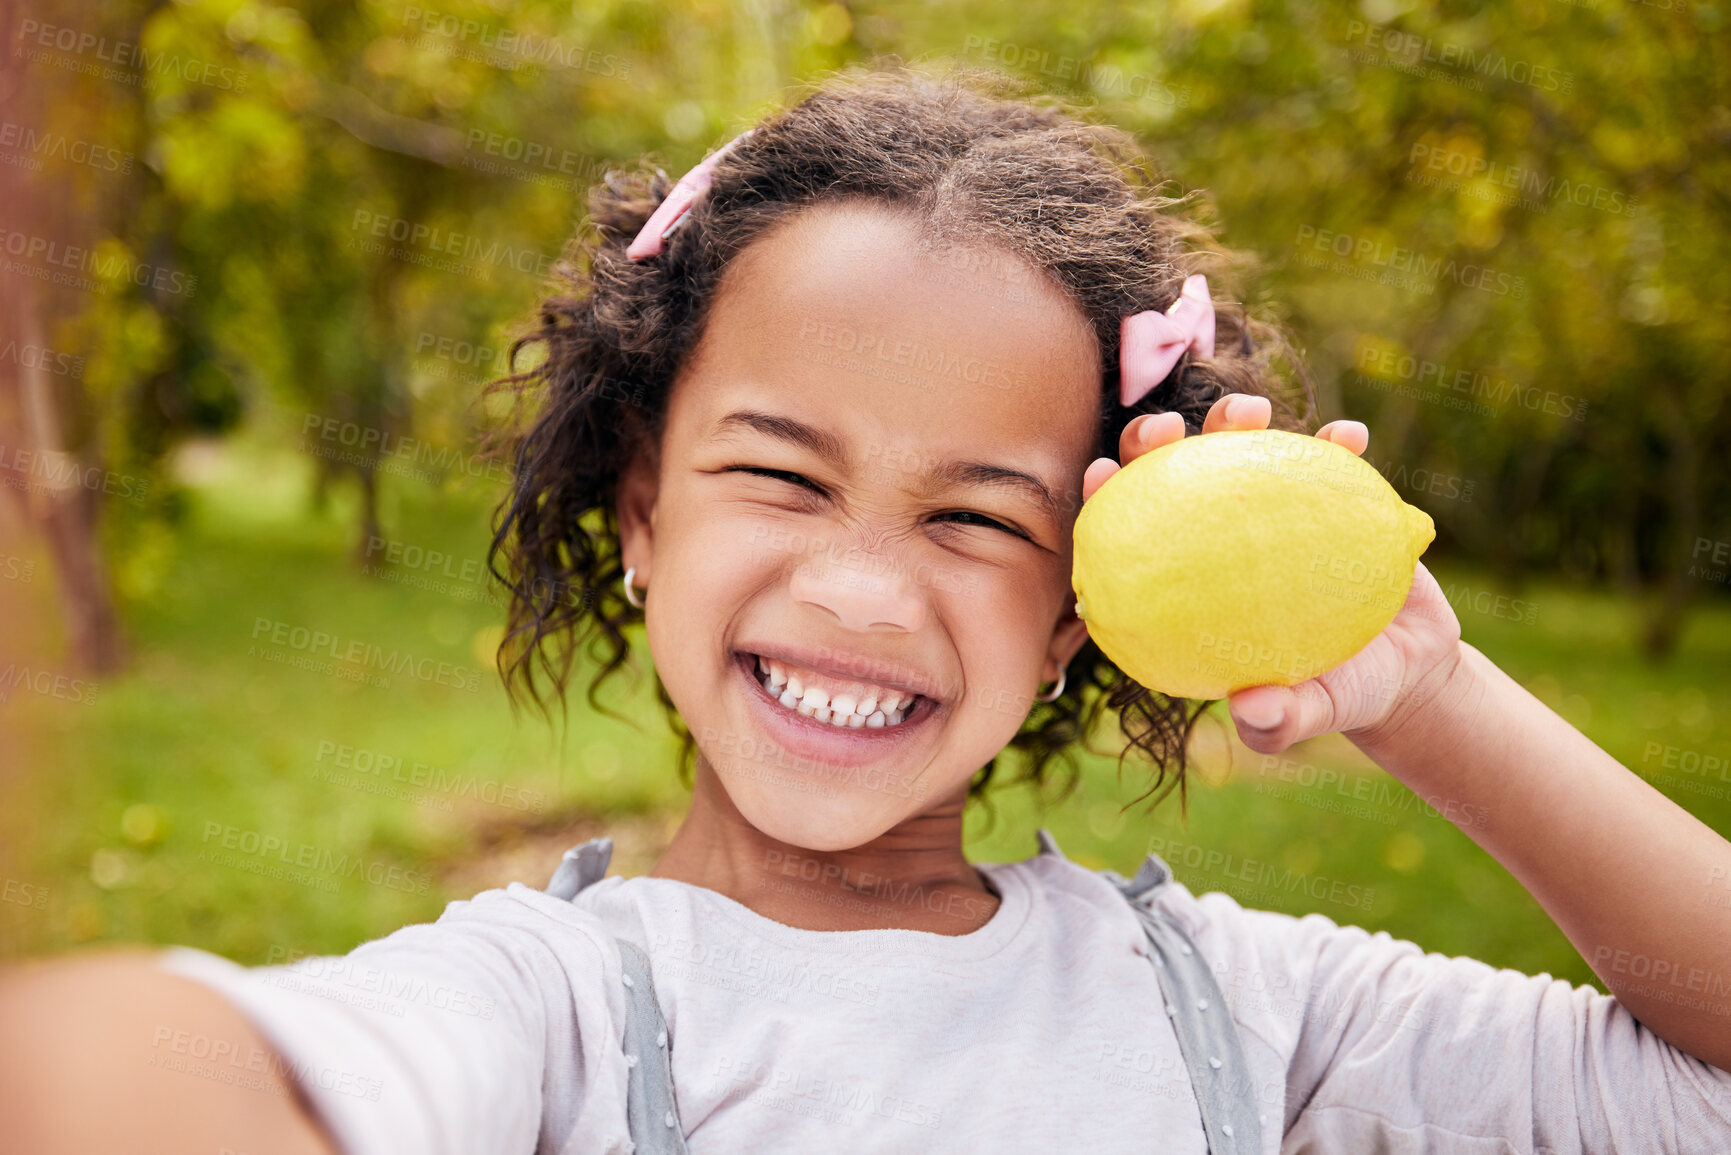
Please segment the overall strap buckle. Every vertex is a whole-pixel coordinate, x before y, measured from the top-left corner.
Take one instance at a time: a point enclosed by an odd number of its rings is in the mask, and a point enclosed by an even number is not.
[[[581,891],[604,877],[613,852],[613,842],[610,837],[602,836],[588,841],[566,851],[545,890],[550,896],[570,900]]]

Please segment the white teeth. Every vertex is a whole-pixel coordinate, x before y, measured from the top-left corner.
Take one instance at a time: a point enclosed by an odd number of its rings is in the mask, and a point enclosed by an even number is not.
[[[857,699],[845,693],[839,694],[831,701],[826,690],[817,686],[803,686],[795,674],[780,663],[759,657],[757,661],[758,680],[781,705],[813,719],[840,728],[882,728],[896,725],[904,720],[915,696],[897,691],[886,692],[882,697],[869,696]]]

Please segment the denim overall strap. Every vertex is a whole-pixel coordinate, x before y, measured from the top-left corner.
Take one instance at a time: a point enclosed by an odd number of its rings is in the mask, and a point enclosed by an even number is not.
[[[655,994],[649,958],[636,943],[618,937],[627,1010],[623,1046],[628,1069],[627,1120],[636,1155],[688,1155],[678,1118],[672,1078],[669,1035]],[[567,851],[545,891],[555,897],[570,899],[604,876],[612,851],[612,840],[602,836]]]
[[[1140,921],[1151,944],[1155,971],[1190,1077],[1211,1155],[1258,1154],[1261,1150],[1261,1116],[1255,1088],[1236,1028],[1206,960],[1175,921],[1135,900],[1171,880],[1170,869],[1151,852],[1131,881],[1110,870],[1098,871],[1119,889]],[[1041,831],[1043,844],[1051,838]]]

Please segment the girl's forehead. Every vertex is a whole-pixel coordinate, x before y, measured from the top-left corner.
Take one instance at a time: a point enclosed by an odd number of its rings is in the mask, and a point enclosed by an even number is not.
[[[740,252],[725,275],[691,363],[698,372],[837,401],[894,396],[910,420],[939,423],[965,421],[1003,434],[1020,424],[1048,434],[1076,427],[1092,433],[1101,390],[1099,346],[1088,320],[1074,300],[1047,277],[1011,253],[985,245],[933,247],[923,241],[917,223],[886,208],[850,206],[803,212]]]

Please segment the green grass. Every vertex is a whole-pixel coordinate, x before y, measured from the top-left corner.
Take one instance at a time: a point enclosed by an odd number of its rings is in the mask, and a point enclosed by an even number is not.
[[[472,854],[486,829],[551,821],[576,813],[681,812],[687,796],[672,770],[675,748],[645,679],[636,694],[620,679],[603,696],[642,729],[596,714],[575,694],[562,739],[532,715],[515,721],[493,674],[483,669],[476,693],[397,673],[385,688],[265,660],[254,651],[260,619],[398,651],[479,671],[499,606],[462,597],[464,564],[484,558],[491,491],[385,478],[385,520],[394,541],[451,555],[445,591],[364,576],[354,563],[352,496],[340,488],[322,516],[309,509],[310,462],[292,452],[239,441],[188,459],[192,503],[182,532],[122,574],[135,664],[86,706],[20,693],[5,707],[30,736],[25,773],[11,781],[0,831],[10,842],[13,882],[47,888],[47,902],[0,902],[0,944],[8,955],[48,953],[98,941],[188,943],[255,964],[296,952],[340,952],[408,923],[435,918],[454,894],[438,886],[439,867]],[[1180,821],[1176,796],[1154,811],[1120,808],[1147,788],[1142,764],[1084,756],[1078,793],[1043,813],[1025,788],[1000,789],[990,830],[980,809],[970,812],[968,854],[977,861],[1013,861],[1034,853],[1033,828],[1046,825],[1072,859],[1129,874],[1155,848],[1195,892],[1222,888],[1252,907],[1323,915],[1499,965],[1589,983],[1592,974],[1534,901],[1495,861],[1336,736],[1299,745],[1271,764],[1238,745],[1230,778],[1221,757],[1204,757],[1193,772],[1188,824]],[[1665,770],[1652,745],[1731,757],[1731,600],[1709,589],[1673,661],[1655,668],[1636,656],[1629,607],[1614,595],[1550,584],[1521,592],[1539,607],[1534,625],[1463,612],[1465,637],[1629,767],[1674,777],[1666,791],[1718,831],[1731,830],[1731,802],[1683,788],[1703,778]],[[319,778],[341,746],[398,760],[398,767],[357,774],[356,782],[410,792],[418,762],[456,782],[419,793],[437,806]],[[518,790],[517,805],[458,796],[468,783]],[[1328,787],[1279,782],[1280,770],[1331,775]],[[1438,564],[1438,581],[1481,588],[1476,574]],[[286,857],[301,873],[277,878],[247,869]],[[1367,815],[1339,809],[1364,773]],[[280,839],[271,856],[244,853],[242,838]],[[1275,883],[1257,888],[1233,876],[1259,869],[1267,863]]]

